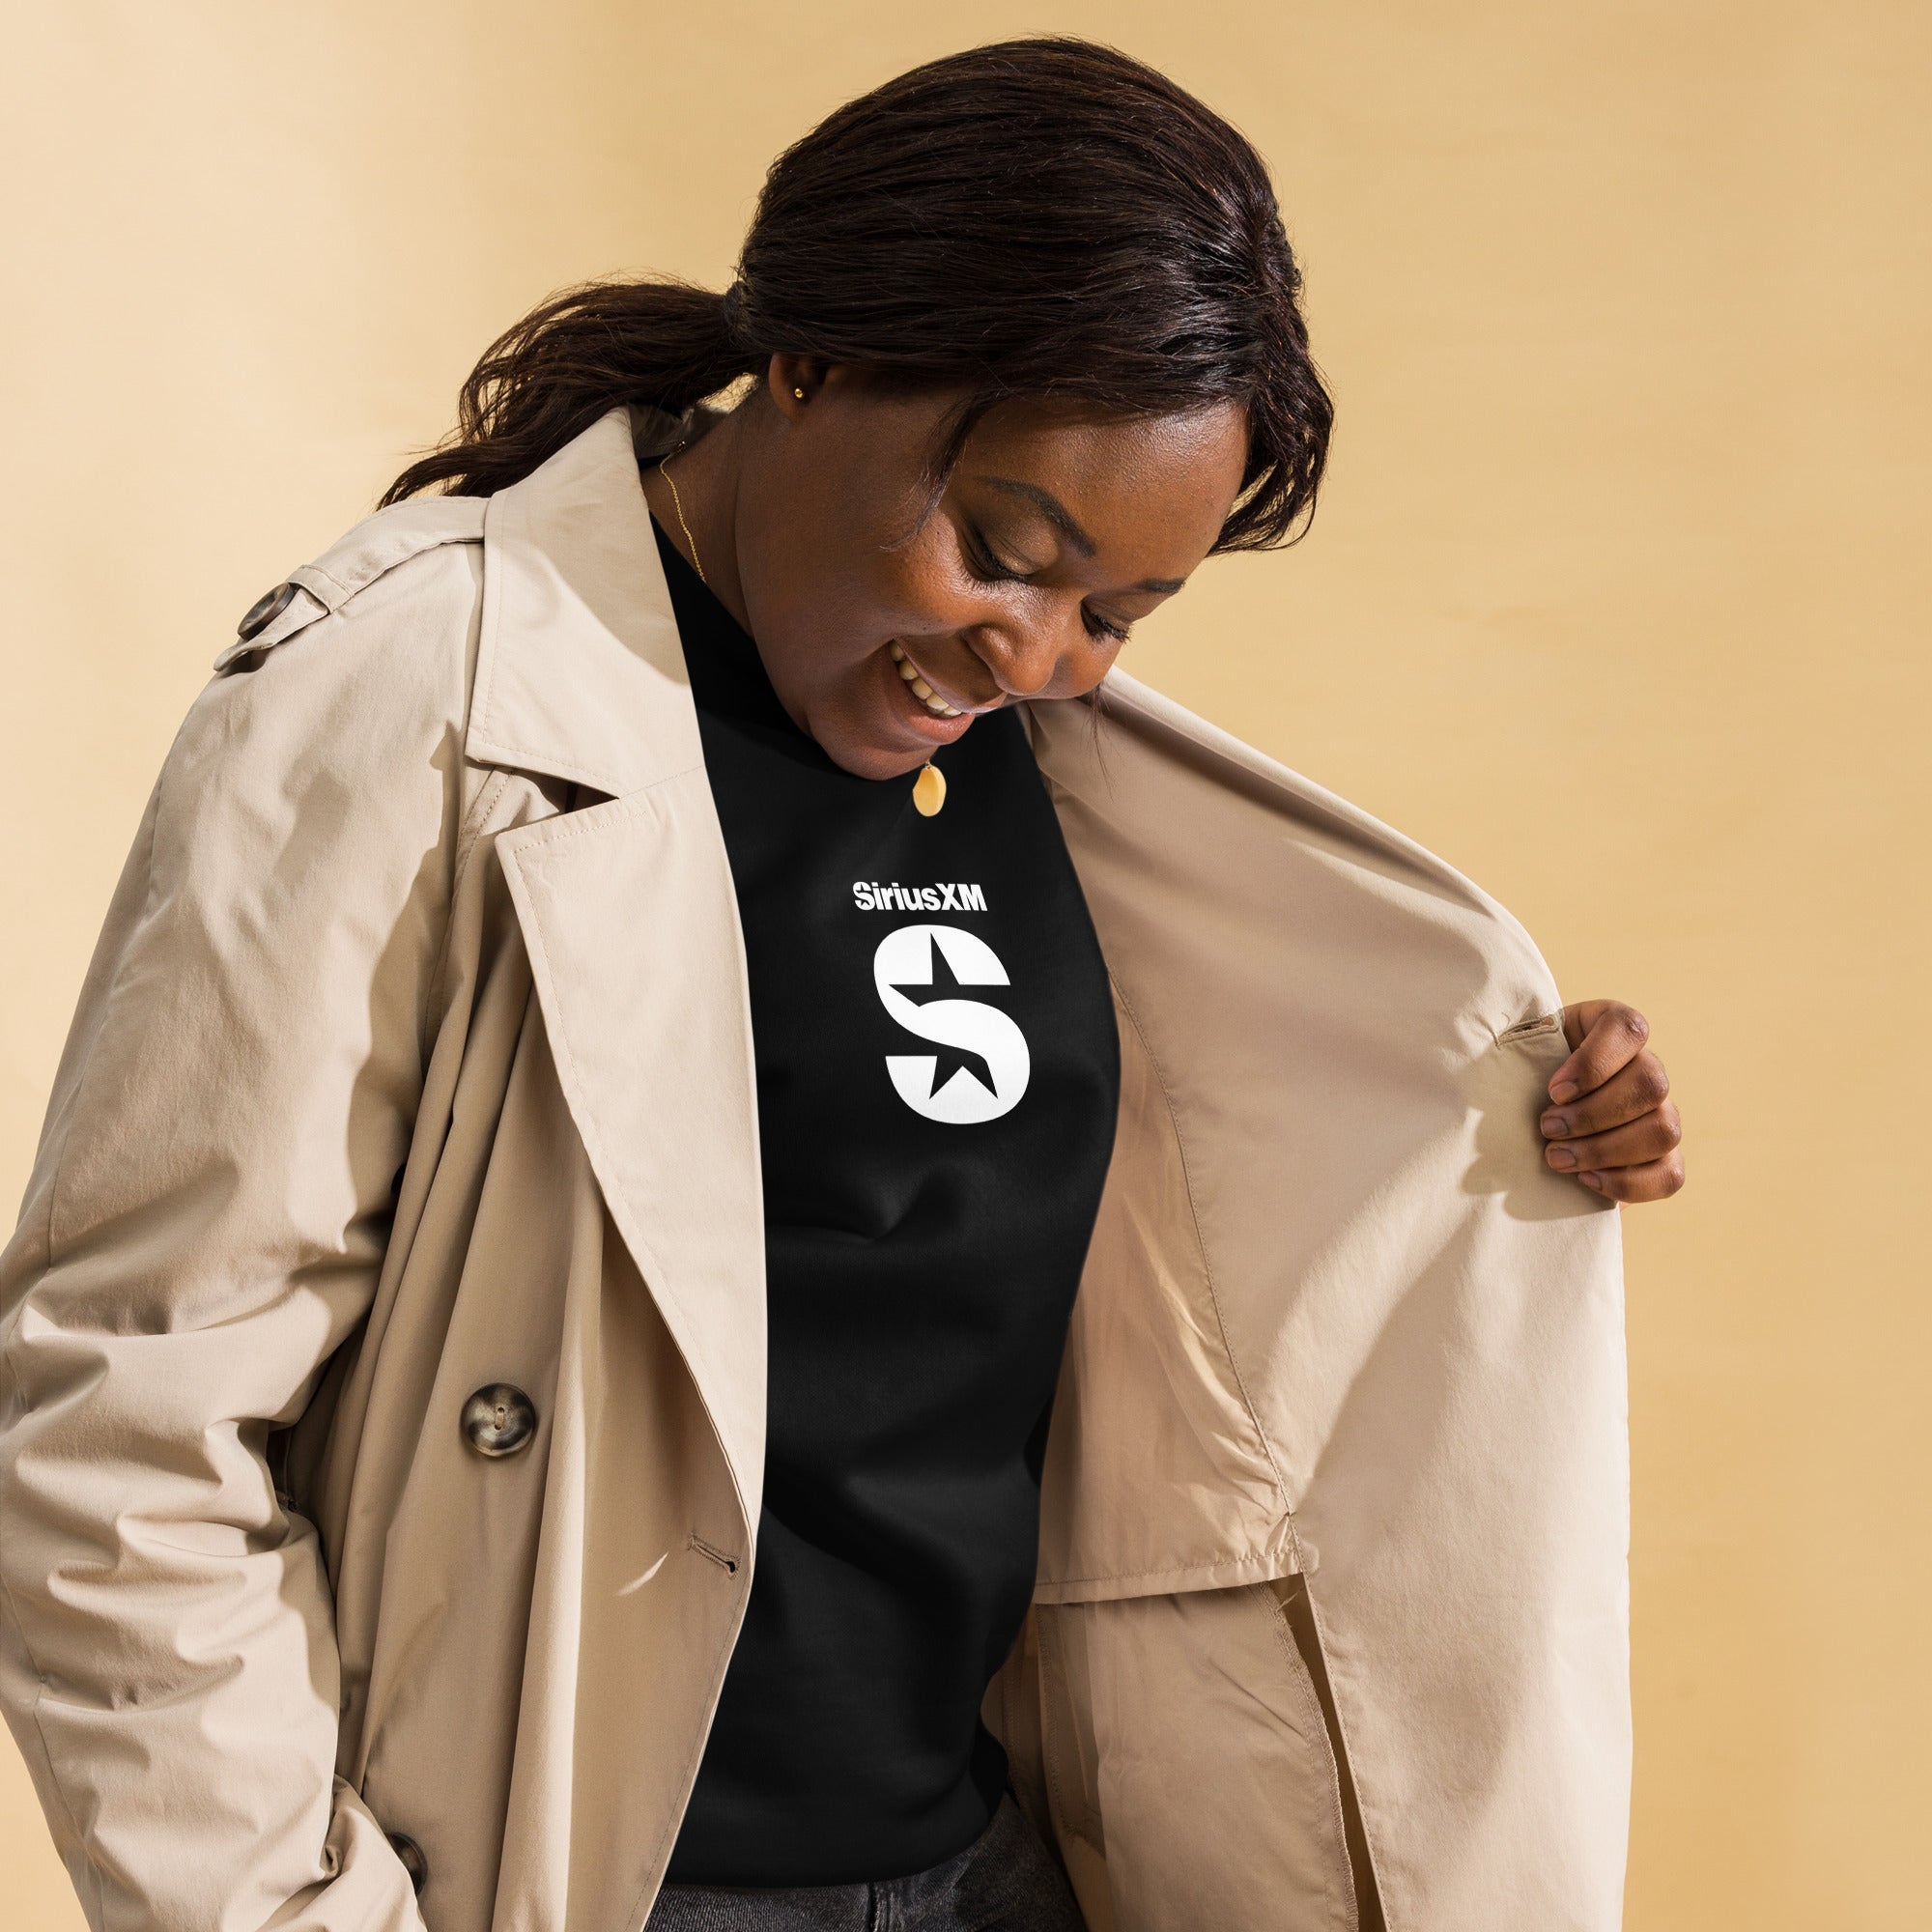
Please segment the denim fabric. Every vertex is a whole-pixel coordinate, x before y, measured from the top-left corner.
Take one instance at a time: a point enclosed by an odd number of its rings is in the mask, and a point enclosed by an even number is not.
[[[775,1889],[667,1886],[661,1889],[644,1932],[1084,1932],[1084,1922],[1062,1870],[1009,1792],[984,1832],[967,1849],[921,1873],[878,1882]]]

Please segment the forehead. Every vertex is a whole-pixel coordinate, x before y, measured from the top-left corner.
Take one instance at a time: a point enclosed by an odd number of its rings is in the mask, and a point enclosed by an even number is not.
[[[952,488],[988,509],[997,501],[1011,517],[1040,516],[1025,493],[1001,486],[1019,483],[1048,494],[1066,508],[1102,553],[1122,543],[1143,551],[1151,544],[1186,558],[1178,574],[1185,574],[1212,543],[1238,492],[1246,458],[1246,412],[1230,402],[1184,413],[1129,417],[1031,402],[1000,406],[974,428],[953,475]]]

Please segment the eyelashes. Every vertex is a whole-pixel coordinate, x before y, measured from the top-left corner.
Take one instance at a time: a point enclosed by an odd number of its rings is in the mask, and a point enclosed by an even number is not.
[[[1026,582],[1032,573],[1013,568],[998,558],[978,530],[969,526],[962,532],[961,553],[969,573],[979,581],[986,582]],[[1129,629],[1106,620],[1082,606],[1082,621],[1090,636],[1107,639],[1117,643],[1124,643],[1129,639]]]
[[[1005,564],[994,555],[978,530],[969,526],[963,531],[962,554],[971,573],[982,582],[1023,582],[1028,574]]]

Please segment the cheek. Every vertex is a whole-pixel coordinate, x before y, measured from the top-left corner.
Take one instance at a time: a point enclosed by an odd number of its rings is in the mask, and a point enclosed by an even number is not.
[[[1002,658],[1011,652],[1024,656],[1030,684],[1043,666],[1036,652],[1053,652],[1051,675],[1038,689],[1043,697],[1084,696],[1102,681],[1122,648],[1111,639],[1090,635],[1074,612],[963,577],[955,560],[923,541],[901,551],[876,554],[866,582],[864,612],[847,635],[850,659],[861,658],[895,638],[929,640],[980,633],[977,647]]]
[[[961,631],[985,620],[992,611],[992,602],[980,587],[965,583],[930,540],[923,539],[905,549],[881,555],[874,580],[878,607],[891,632],[928,635]]]
[[[841,682],[883,649],[893,637],[949,625],[951,606],[929,576],[909,568],[904,560],[873,551],[800,554],[753,606],[754,635],[767,646],[767,663],[776,684],[802,690]]]

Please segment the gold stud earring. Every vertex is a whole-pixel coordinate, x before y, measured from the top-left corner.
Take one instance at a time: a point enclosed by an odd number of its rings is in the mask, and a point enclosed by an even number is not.
[[[804,400],[806,393],[802,386],[795,386],[793,391],[795,399]]]

